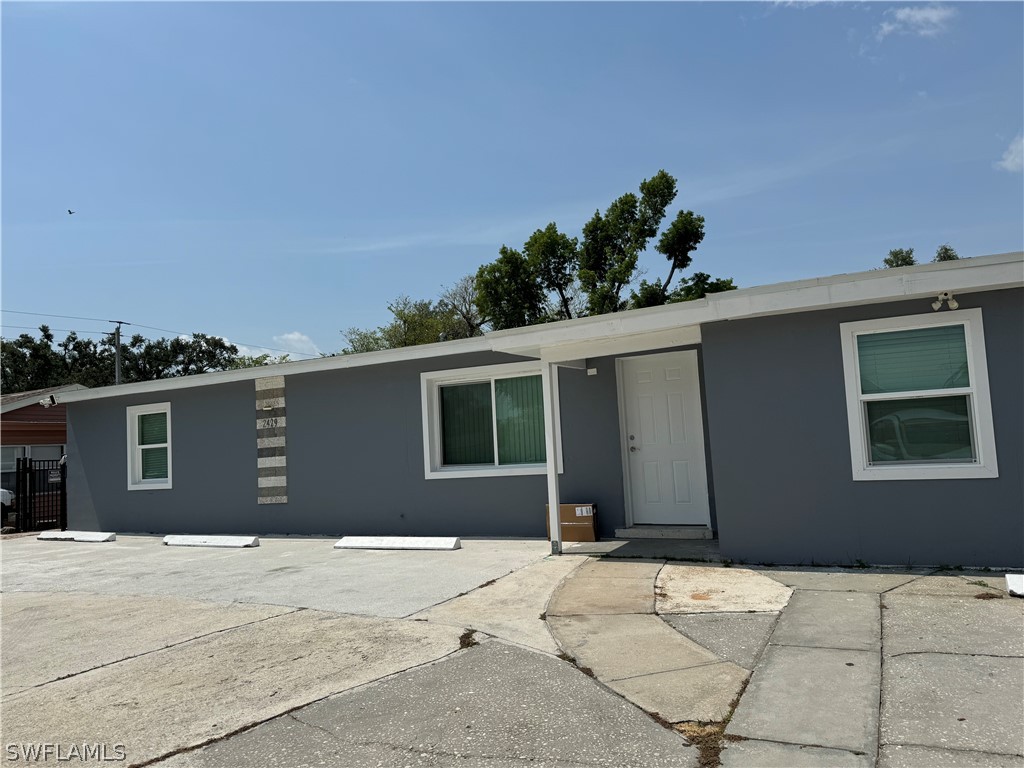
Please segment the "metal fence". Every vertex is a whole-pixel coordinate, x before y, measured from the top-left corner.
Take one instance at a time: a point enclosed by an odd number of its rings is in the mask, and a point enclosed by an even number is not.
[[[37,460],[26,458],[17,459],[15,478],[14,524],[17,531],[35,531],[56,528],[67,529],[66,455],[59,459]]]

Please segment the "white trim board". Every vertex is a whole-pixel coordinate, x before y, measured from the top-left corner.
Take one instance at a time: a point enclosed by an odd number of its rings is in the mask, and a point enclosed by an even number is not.
[[[334,549],[367,549],[390,550],[443,550],[448,551],[461,549],[461,540],[457,537],[420,537],[398,536],[345,536],[334,544]]]
[[[249,369],[226,371],[62,393],[56,397],[59,404],[136,394],[142,394],[251,380],[272,375],[287,375],[349,368],[480,352],[496,352],[538,357],[543,349],[634,336],[634,343],[643,343],[642,335],[723,320],[793,313],[839,307],[933,297],[941,291],[960,293],[1024,287],[1024,251],[893,269],[882,269],[789,282],[712,294],[700,300],[494,332],[480,337],[382,351],[290,362]]]

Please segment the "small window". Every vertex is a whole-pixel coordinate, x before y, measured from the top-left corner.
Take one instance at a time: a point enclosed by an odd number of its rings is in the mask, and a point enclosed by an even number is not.
[[[57,445],[35,445],[29,447],[29,457],[35,460],[59,460],[63,455],[63,446]]]
[[[145,489],[171,489],[171,442],[170,403],[128,407],[128,490]]]
[[[854,479],[907,479],[993,477],[997,474],[980,309],[951,313],[842,324],[844,358]]]
[[[542,378],[535,366],[513,365],[423,374],[424,434],[427,477],[455,477],[509,474],[543,474],[546,470],[546,445]]]
[[[17,468],[17,459],[26,457],[25,446],[5,446],[0,449],[0,471],[7,472],[15,472]]]

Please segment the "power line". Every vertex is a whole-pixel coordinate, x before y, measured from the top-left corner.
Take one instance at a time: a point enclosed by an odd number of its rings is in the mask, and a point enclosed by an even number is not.
[[[91,331],[72,329],[50,328],[51,331],[66,333],[71,333],[93,335],[107,335],[113,332],[111,331]],[[24,326],[3,324],[0,328],[7,329],[38,330],[38,327],[34,326]]]
[[[6,312],[12,314],[27,315],[51,318],[71,319],[100,322],[124,322],[120,321],[94,318],[43,313],[0,309],[0,312]],[[259,349],[279,352],[287,354],[316,358],[317,354],[305,353],[292,350],[268,347],[261,344],[252,344],[239,341],[230,343],[247,347],[254,347]],[[134,324],[125,322],[125,325],[167,333],[177,336],[192,336],[192,333],[177,331],[138,324]],[[63,329],[50,329],[62,332],[73,332]],[[13,328],[27,328],[23,326],[5,326]],[[110,332],[95,332],[96,333],[114,333]],[[93,332],[82,332],[86,333],[95,333]],[[221,336],[217,338],[226,338]]]

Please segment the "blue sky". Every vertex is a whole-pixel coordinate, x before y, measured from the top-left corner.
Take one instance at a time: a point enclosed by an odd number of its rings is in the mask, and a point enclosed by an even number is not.
[[[388,302],[401,293],[424,299],[495,258],[502,243],[515,247],[551,220],[573,235],[599,209],[663,167],[680,181],[676,205],[705,215],[707,235],[692,266],[747,286],[875,268],[891,247],[912,247],[925,262],[946,241],[967,257],[1023,248],[1024,5],[1017,3],[696,4],[2,3],[2,308],[127,321],[160,329],[217,334],[246,346],[330,353],[344,345],[341,329],[386,323]],[[4,337],[47,319],[3,312]],[[53,318],[50,326],[99,332],[103,323]],[[653,251],[642,260],[650,279],[666,273],[664,259]]]

